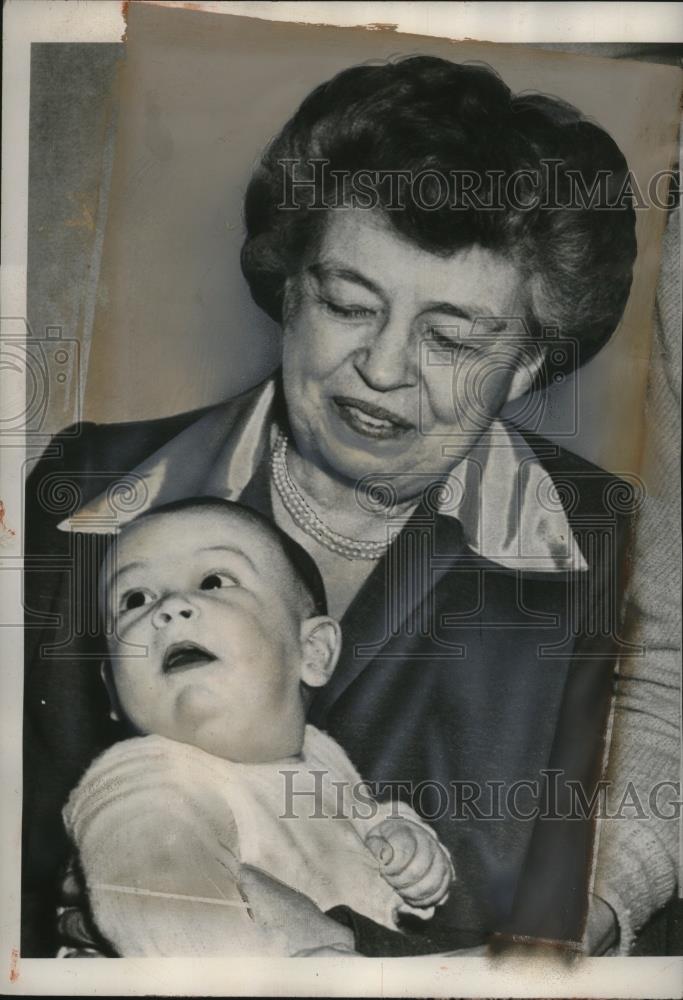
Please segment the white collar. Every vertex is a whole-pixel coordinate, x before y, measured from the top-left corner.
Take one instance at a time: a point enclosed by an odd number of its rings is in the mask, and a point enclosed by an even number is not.
[[[487,444],[477,447],[449,473],[449,495],[440,507],[440,513],[460,520],[467,543],[474,552],[506,568],[548,572],[584,571],[587,567],[551,479],[519,431],[497,419],[487,435]],[[194,495],[213,495],[238,500],[262,458],[272,427],[271,416],[275,394],[275,378],[270,378],[256,394],[248,410],[225,433],[225,408],[214,408],[187,427],[129,473],[58,525],[60,530],[93,533],[116,533],[122,525],[149,508]]]

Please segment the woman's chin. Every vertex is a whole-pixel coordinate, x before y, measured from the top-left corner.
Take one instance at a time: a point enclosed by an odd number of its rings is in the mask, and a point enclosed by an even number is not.
[[[340,475],[355,480],[371,474],[393,475],[408,472],[414,465],[410,457],[418,437],[416,428],[399,429],[390,434],[374,428],[354,428],[338,418],[332,421],[318,439],[330,468]]]
[[[369,442],[340,441],[336,440],[323,450],[323,455],[330,470],[335,474],[354,483],[369,476],[389,478],[406,476],[410,469],[410,455],[406,442],[401,449],[393,442]]]

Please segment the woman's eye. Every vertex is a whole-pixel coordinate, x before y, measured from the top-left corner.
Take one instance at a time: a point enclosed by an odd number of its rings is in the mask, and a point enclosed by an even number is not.
[[[136,609],[150,603],[154,598],[150,592],[143,590],[132,590],[123,595],[120,604],[121,610],[128,611]]]
[[[332,314],[347,319],[360,319],[367,318],[374,315],[374,310],[368,307],[352,306],[345,306],[329,300],[322,300],[323,306]]]
[[[236,580],[224,573],[214,572],[203,578],[200,584],[200,590],[212,590],[236,586]]]
[[[447,349],[455,350],[460,353],[469,352],[474,350],[473,346],[456,339],[452,339],[444,333],[441,329],[434,327],[429,327],[426,332],[427,336],[434,340],[438,346]]]

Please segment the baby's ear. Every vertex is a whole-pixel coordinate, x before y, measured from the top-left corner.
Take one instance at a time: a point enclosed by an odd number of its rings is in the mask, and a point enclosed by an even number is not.
[[[100,666],[100,675],[108,693],[110,704],[110,718],[114,721],[122,721],[118,698],[112,676],[110,664],[108,660],[104,660]]]
[[[335,668],[341,649],[341,631],[338,622],[329,616],[316,616],[305,620],[301,626],[302,659],[301,680],[311,687],[322,687],[328,682]]]

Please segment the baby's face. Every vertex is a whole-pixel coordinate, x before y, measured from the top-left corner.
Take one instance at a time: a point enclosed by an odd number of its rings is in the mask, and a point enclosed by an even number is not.
[[[262,529],[229,512],[198,508],[153,516],[132,525],[120,535],[116,566],[103,584],[116,633],[109,643],[113,679],[121,706],[138,731],[166,736],[231,760],[251,762],[274,760],[300,752],[305,722],[301,688],[302,668],[302,612],[297,603],[294,575],[281,551]]]

